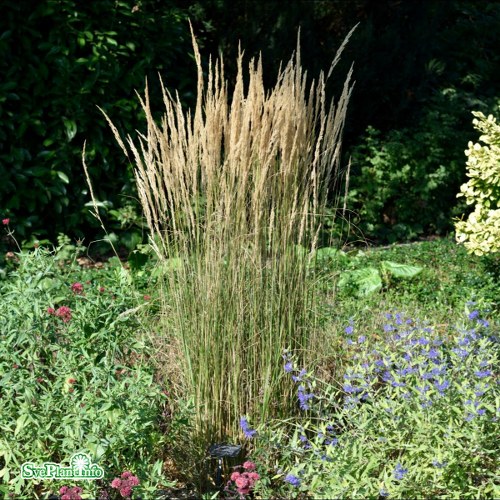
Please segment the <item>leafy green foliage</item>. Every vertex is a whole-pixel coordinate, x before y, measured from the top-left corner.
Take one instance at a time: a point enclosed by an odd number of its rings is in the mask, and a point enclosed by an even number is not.
[[[352,161],[353,168],[348,198],[348,207],[358,215],[353,221],[366,237],[372,237],[393,242],[398,240],[413,239],[422,234],[441,232],[449,229],[451,214],[456,203],[452,188],[459,185],[463,175],[460,152],[454,151],[450,144],[456,137],[456,121],[453,117],[431,112],[418,127],[391,131],[385,137],[373,127],[368,127],[364,141],[353,150]]]
[[[338,286],[341,290],[344,289],[350,290],[356,297],[363,297],[369,295],[382,289],[384,281],[387,289],[390,283],[390,277],[401,278],[412,278],[418,275],[424,269],[421,267],[398,263],[390,261],[382,261],[380,271],[373,267],[367,267],[356,270],[343,272],[340,277],[338,282]]]
[[[183,98],[189,99],[190,67],[185,61],[184,43],[188,40],[186,13],[175,7],[171,1],[159,3],[154,0],[81,2],[73,0],[50,0],[34,5],[27,2],[8,1],[3,4],[4,29],[0,34],[0,70],[3,76],[0,86],[0,119],[4,125],[0,132],[0,199],[5,216],[11,216],[13,228],[21,239],[33,235],[48,236],[54,241],[58,232],[81,236],[96,231],[96,224],[85,207],[88,197],[81,159],[83,142],[87,141],[87,159],[95,185],[96,196],[113,211],[128,204],[135,191],[131,169],[110,146],[105,121],[97,106],[105,110],[112,116],[119,111],[119,126],[129,130],[137,128],[142,113],[133,91],[143,88],[145,76],[157,82],[159,72],[168,82],[177,85]],[[152,85],[152,100],[161,99],[156,86]],[[119,221],[109,229],[122,229]]]
[[[482,133],[480,140],[483,144],[469,142],[466,152],[469,181],[461,186],[459,196],[464,196],[468,205],[474,204],[474,210],[465,221],[456,222],[457,241],[464,244],[469,251],[479,255],[490,253],[500,252],[500,126],[493,115],[486,116],[480,112],[474,112],[475,119],[473,121],[475,128]]]
[[[145,362],[150,354],[136,314],[148,304],[134,290],[132,276],[121,265],[91,272],[80,270],[40,248],[33,252],[20,254],[18,267],[0,287],[3,308],[0,312],[0,327],[2,334],[0,345],[0,477],[8,492],[31,497],[57,490],[57,482],[24,481],[19,474],[19,466],[25,461],[62,463],[78,450],[87,452],[106,471],[103,482],[85,484],[86,493],[94,497],[115,477],[125,470],[131,470],[140,477],[142,493],[150,495],[161,484],[166,484],[162,469],[162,446],[164,439],[160,429],[160,415],[165,399],[160,386],[154,381],[151,365]]]

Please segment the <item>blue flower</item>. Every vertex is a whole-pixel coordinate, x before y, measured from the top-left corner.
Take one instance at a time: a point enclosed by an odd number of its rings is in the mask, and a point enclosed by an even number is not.
[[[305,369],[302,369],[298,375],[297,376],[293,375],[292,378],[292,379],[294,382],[298,382],[302,381],[302,379],[307,372]]]
[[[436,388],[441,394],[448,388],[449,388],[450,384],[448,380],[445,380],[440,384],[437,382],[434,384]]]
[[[468,351],[464,349],[454,348],[453,351],[456,354],[460,357],[463,358],[467,357],[469,355],[469,351]]]
[[[436,349],[432,348],[428,351],[424,351],[423,354],[427,355],[430,359],[434,359],[439,357],[439,353]]]
[[[381,490],[380,488],[379,495],[382,497],[388,497],[389,495],[388,491],[383,488]]]
[[[471,312],[468,316],[469,319],[471,320],[477,318],[479,315],[479,311],[475,310]]]
[[[284,477],[284,481],[289,483],[290,484],[295,487],[299,487],[301,483],[301,479],[296,476],[291,474],[287,474],[285,478]]]
[[[311,393],[306,395],[304,386],[300,385],[298,389],[298,398],[301,410],[308,410],[310,407],[308,403],[308,401],[314,397],[314,394]]]
[[[327,446],[336,446],[338,444],[338,440],[337,438],[333,438],[330,440],[325,440],[325,443],[323,443]]]
[[[291,373],[289,372],[293,371],[293,363],[290,361],[285,364],[284,369],[286,373]]]
[[[358,343],[360,344],[364,342],[365,342],[366,338],[366,337],[362,335],[358,337]]]
[[[240,426],[245,436],[246,437],[250,439],[254,437],[257,433],[256,430],[250,428],[247,420],[245,417],[241,417],[240,420]]]
[[[396,466],[396,467],[393,472],[395,479],[399,481],[400,479],[401,481],[408,472],[408,469],[402,467],[400,463],[399,462]]]
[[[481,371],[477,371],[473,373],[479,378],[483,378],[491,376],[492,374],[491,370],[485,370]]]
[[[436,468],[442,468],[446,467],[447,463],[448,462],[439,462],[439,461],[435,459],[432,463]]]
[[[349,326],[345,328],[345,332],[347,335],[351,335],[353,333],[354,329],[352,325],[349,325]]]

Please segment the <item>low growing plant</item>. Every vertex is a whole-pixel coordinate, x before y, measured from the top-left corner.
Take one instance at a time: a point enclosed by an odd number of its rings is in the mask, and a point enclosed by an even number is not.
[[[147,345],[142,337],[137,312],[147,303],[141,295],[135,294],[130,273],[121,267],[94,271],[93,279],[79,279],[85,272],[59,264],[52,254],[41,248],[32,252],[19,254],[18,268],[0,286],[2,306],[0,313],[0,429],[0,492],[24,498],[36,498],[56,490],[61,485],[56,481],[25,480],[20,477],[20,466],[25,462],[41,463],[45,462],[64,463],[79,449],[89,454],[106,472],[103,480],[79,485],[93,498],[118,474],[125,469],[133,470],[140,479],[139,491],[150,496],[159,484],[169,484],[162,472],[162,444],[164,440],[158,424],[164,396],[146,362],[149,356]]]
[[[280,495],[289,498],[301,496],[316,498],[441,497],[499,497],[500,483],[497,475],[499,450],[497,435],[500,409],[500,393],[498,381],[498,329],[472,309],[466,322],[455,329],[438,330],[396,314],[388,314],[383,335],[371,338],[358,331],[352,323],[345,329],[346,344],[350,351],[350,362],[345,372],[343,382],[337,386],[324,384],[305,370],[296,368],[293,359],[286,357],[284,367],[297,386],[297,404],[304,410],[301,418],[269,422],[257,427],[251,443],[254,449],[251,455],[263,477],[255,487],[261,496]]]

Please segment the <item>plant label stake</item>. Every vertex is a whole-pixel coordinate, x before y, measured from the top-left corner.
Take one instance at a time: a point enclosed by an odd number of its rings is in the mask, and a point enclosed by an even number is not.
[[[234,445],[223,443],[218,443],[210,446],[208,450],[211,457],[218,459],[218,463],[216,477],[216,486],[221,492],[222,490],[223,483],[222,478],[222,466],[224,458],[236,458],[239,454],[241,450],[242,446],[240,445]]]

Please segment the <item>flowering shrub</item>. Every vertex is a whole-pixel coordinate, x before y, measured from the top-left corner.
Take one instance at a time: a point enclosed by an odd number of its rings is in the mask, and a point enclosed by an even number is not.
[[[300,407],[303,394],[314,394],[308,401],[307,413],[301,419],[267,423],[258,430],[253,457],[261,470],[268,470],[273,477],[264,478],[255,488],[264,496],[278,492],[288,497],[302,493],[315,497],[331,498],[388,496],[392,497],[477,496],[499,497],[500,487],[496,474],[499,450],[497,437],[500,395],[498,379],[498,337],[489,322],[475,310],[469,313],[465,324],[455,330],[438,331],[397,314],[389,314],[384,329],[384,340],[371,341],[358,333],[353,322],[345,329],[346,345],[351,355],[341,389],[322,383],[310,374],[295,368],[291,357],[285,357],[285,371],[294,375]]]
[[[242,499],[245,495],[249,495],[253,490],[256,482],[260,479],[260,475],[256,471],[256,466],[252,461],[247,461],[241,466],[234,467],[236,469],[240,469],[240,471],[236,470],[231,474],[230,480],[227,484],[225,489],[229,492],[233,491],[235,489]]]
[[[482,133],[480,140],[485,145],[469,143],[466,152],[469,181],[461,186],[459,196],[465,196],[467,204],[474,204],[474,210],[467,219],[456,222],[456,238],[459,243],[463,243],[469,252],[481,255],[488,253],[500,252],[500,126],[493,115],[486,116],[480,112],[472,112],[476,118],[472,121],[476,129]]]
[[[168,485],[169,481],[164,477],[161,457],[164,437],[158,424],[165,397],[161,386],[154,381],[152,368],[143,362],[150,352],[144,341],[140,323],[134,313],[137,303],[141,304],[143,293],[135,292],[131,275],[121,267],[90,271],[59,265],[51,254],[38,247],[33,253],[20,254],[17,269],[11,272],[8,280],[0,281],[0,330],[2,334],[0,346],[0,498],[12,492],[16,497],[35,498],[41,491],[45,496],[58,490],[61,485],[56,481],[39,482],[20,478],[19,465],[27,461],[63,463],[77,450],[85,450],[106,472],[133,469],[141,480],[140,485],[136,476],[121,478],[122,484],[117,493],[126,493],[136,486],[141,495],[151,496],[159,484]],[[99,482],[89,481],[82,484],[84,498],[99,498]],[[64,495],[76,497],[75,488],[66,490]]]

